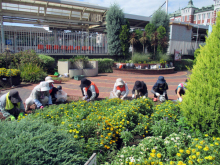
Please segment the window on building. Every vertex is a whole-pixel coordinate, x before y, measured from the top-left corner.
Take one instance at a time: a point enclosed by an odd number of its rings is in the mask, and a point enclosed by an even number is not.
[[[196,15],[194,15],[194,21],[196,21]]]
[[[207,16],[208,19],[210,19],[210,13],[208,13]]]
[[[183,23],[185,20],[185,18],[184,20],[185,16],[183,16]]]
[[[205,14],[203,14],[203,19],[205,19]]]
[[[189,21],[189,16],[187,16],[187,21]]]
[[[198,20],[200,20],[200,14],[198,14]]]

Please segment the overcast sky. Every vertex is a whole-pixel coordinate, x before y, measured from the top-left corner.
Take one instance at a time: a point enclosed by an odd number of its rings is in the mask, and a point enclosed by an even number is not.
[[[104,7],[110,7],[112,4],[117,3],[123,11],[125,13],[138,15],[143,16],[149,16],[153,14],[158,8],[164,4],[165,0],[78,0],[85,3],[89,3],[94,5],[98,5]],[[187,6],[189,1],[190,0],[168,0],[168,13],[171,13],[179,9],[180,8],[181,9]],[[214,2],[213,0],[193,0],[194,5],[195,7],[200,8],[204,6],[209,6],[215,3]],[[3,23],[6,25],[14,25],[16,24],[8,23]],[[27,26],[34,26],[32,25],[24,25]],[[166,5],[163,6],[164,10]],[[19,26],[21,26],[21,24],[16,25]],[[68,1],[73,1],[71,0],[65,0]],[[73,0],[75,1],[77,0]]]

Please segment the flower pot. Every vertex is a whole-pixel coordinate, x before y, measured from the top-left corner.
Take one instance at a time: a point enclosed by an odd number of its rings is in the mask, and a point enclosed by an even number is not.
[[[10,77],[0,76],[0,86],[4,87],[3,88],[7,87],[16,86],[20,84],[21,82],[20,76],[14,76]]]

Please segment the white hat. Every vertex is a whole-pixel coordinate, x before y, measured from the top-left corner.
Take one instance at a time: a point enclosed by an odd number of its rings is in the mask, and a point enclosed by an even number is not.
[[[53,82],[52,77],[48,76],[45,78],[45,81],[49,83],[53,83],[54,81]]]
[[[117,78],[119,79],[116,79],[116,86],[124,85],[125,84],[123,80],[121,78]]]
[[[40,82],[40,90],[43,91],[49,91],[50,90],[49,83],[45,81],[41,81],[43,82]]]

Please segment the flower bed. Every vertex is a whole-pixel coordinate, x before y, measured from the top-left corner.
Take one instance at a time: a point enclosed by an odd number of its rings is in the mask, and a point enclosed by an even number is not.
[[[19,85],[21,82],[20,74],[20,70],[14,69],[10,69],[0,68],[0,86],[5,87],[10,87],[14,85],[15,86]]]

